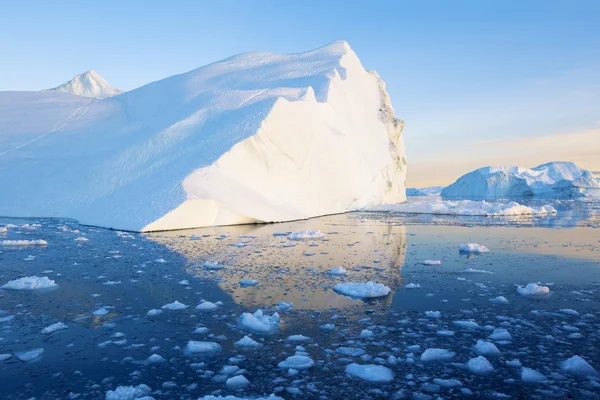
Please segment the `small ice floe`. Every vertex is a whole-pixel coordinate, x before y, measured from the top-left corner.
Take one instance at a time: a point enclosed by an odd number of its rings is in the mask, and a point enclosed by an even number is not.
[[[259,283],[259,281],[258,280],[250,279],[244,279],[239,281],[240,286],[245,287],[257,286]]]
[[[107,281],[103,283],[102,284],[102,285],[109,286],[117,285],[121,284],[121,281],[109,281],[111,280]]]
[[[290,302],[285,302],[281,301],[280,303],[279,301],[276,307],[277,310],[287,310],[293,307],[294,305],[294,303]]]
[[[404,286],[404,288],[408,289],[412,289],[421,288],[421,285],[420,284],[410,283]]]
[[[52,280],[45,276],[43,277],[32,276],[28,277],[25,277],[14,280],[8,282],[2,286],[0,288],[4,289],[15,290],[35,290],[50,289],[58,287],[58,286],[54,280]]]
[[[310,231],[304,231],[292,233],[287,236],[288,241],[289,240],[300,240],[315,239],[324,238],[324,234],[319,230],[313,231],[308,230]]]
[[[361,348],[355,347],[340,347],[336,349],[336,353],[351,357],[357,357],[361,356],[365,354],[365,350]]]
[[[246,349],[255,349],[259,348],[263,346],[264,345],[260,343],[247,336],[244,336],[243,338],[233,343],[237,348]]]
[[[254,314],[250,313],[244,313],[240,316],[239,321],[241,328],[247,331],[262,334],[272,334],[278,332],[279,328],[280,317],[278,313],[274,313],[270,316],[264,314],[262,310],[257,310]]]
[[[467,273],[484,274],[494,274],[493,272],[485,270],[471,268],[467,268],[467,269],[460,271],[463,273]]]
[[[439,336],[446,336],[446,337],[450,336],[454,336],[455,334],[455,332],[450,330],[439,330],[435,333]]]
[[[28,255],[25,259],[24,257],[24,261],[34,261],[36,257],[32,255]]]
[[[335,324],[324,324],[320,326],[320,329],[326,331],[331,331],[335,330]]]
[[[474,374],[480,375],[484,375],[489,373],[493,371],[494,369],[492,365],[485,357],[480,355],[480,356],[471,359],[467,362],[467,366],[470,371]]]
[[[376,383],[386,383],[390,382],[394,379],[394,375],[392,371],[388,368],[384,366],[371,364],[362,365],[354,363],[350,363],[352,364],[347,365],[345,369],[346,374],[351,377],[355,377],[361,379],[365,381]]]
[[[550,291],[549,287],[545,286],[541,286],[535,283],[530,283],[525,286],[526,287],[520,286],[517,287],[517,292],[521,295],[525,296],[538,297],[542,297],[548,295]]]
[[[206,327],[197,327],[193,332],[193,333],[198,334],[204,334],[208,332],[210,330]]]
[[[537,383],[547,381],[548,378],[543,374],[536,370],[529,368],[523,367],[521,371],[521,379],[526,382],[533,383]]]
[[[348,271],[344,268],[340,266],[341,267],[336,267],[329,270],[328,273],[328,274],[336,276],[341,276],[346,275]]]
[[[304,355],[294,355],[287,358],[287,359],[279,363],[278,364],[278,368],[283,369],[288,369],[292,368],[296,370],[306,370],[312,368],[315,364],[313,360],[309,357]]]
[[[0,362],[5,361],[11,358],[12,356],[11,354],[7,353],[3,354],[0,354]]]
[[[473,349],[477,354],[485,356],[500,356],[501,354],[500,350],[493,343],[486,341],[482,340],[478,340],[476,344],[473,348]]]
[[[430,318],[435,319],[437,319],[441,317],[441,312],[439,311],[425,311],[425,315]]]
[[[374,298],[379,297],[386,296],[390,293],[391,289],[385,285],[369,281],[365,283],[343,283],[337,284],[333,287],[334,291],[340,294],[351,297],[356,298]]]
[[[580,316],[580,313],[575,310],[571,309],[560,309],[559,311],[564,314],[570,315],[573,316]]]
[[[159,309],[152,309],[148,311],[146,315],[149,316],[156,316],[162,313],[163,311]]]
[[[158,258],[160,259],[156,259],[155,262],[160,263],[166,263],[167,261],[163,258]]]
[[[200,356],[216,354],[222,350],[222,348],[220,344],[214,342],[194,341],[188,341],[183,351],[187,355],[202,355]]]
[[[117,387],[114,391],[109,389],[105,396],[105,400],[132,400],[143,399],[148,400],[152,397],[147,396],[151,393],[151,388],[143,384],[136,386],[121,386]]]
[[[477,322],[470,320],[459,320],[457,321],[453,321],[453,324],[458,327],[464,329],[481,329],[481,327]]]
[[[370,330],[366,329],[363,329],[360,334],[359,337],[363,339],[368,339],[374,337],[374,333]]]
[[[218,305],[214,303],[207,301],[203,301],[203,302],[196,306],[196,310],[203,311],[213,311],[217,309],[218,309]]]
[[[588,375],[595,376],[598,374],[595,368],[591,365],[582,357],[578,355],[575,355],[570,358],[564,361],[560,365],[561,369],[566,372],[573,374],[580,375]]]
[[[152,355],[148,357],[145,361],[146,364],[152,364],[165,362],[166,360],[165,358],[157,354],[152,354]]]
[[[188,308],[188,306],[184,304],[177,301],[172,302],[174,303],[170,303],[162,306],[161,309],[166,310],[182,310]]]
[[[299,344],[300,343],[305,343],[311,341],[311,338],[300,334],[301,335],[292,335],[287,337],[286,340],[287,341],[291,343]]]
[[[232,377],[231,377],[226,380],[226,385],[228,388],[232,390],[241,389],[245,387],[250,384],[249,380],[243,375],[237,375]]]
[[[46,246],[48,243],[44,240],[38,239],[36,240],[4,240],[0,241],[0,245],[10,247],[31,246]]]
[[[0,318],[0,323],[5,322],[11,321],[14,317],[14,315],[7,315],[9,316],[1,317]]]
[[[42,329],[41,333],[44,334],[50,334],[54,332],[67,329],[68,327],[67,325],[61,322],[60,322],[53,324],[43,329]]]
[[[17,357],[20,361],[25,362],[29,362],[36,361],[41,357],[44,352],[44,348],[35,348],[35,349],[24,351],[14,353],[15,357]]]
[[[508,304],[509,302],[509,300],[502,296],[498,296],[496,297],[489,300],[489,301],[495,304]]]
[[[517,359],[513,359],[505,362],[505,365],[512,368],[521,368],[522,366],[521,362]]]
[[[510,333],[504,328],[495,328],[492,333],[488,336],[489,339],[499,341],[511,341],[512,337]]]
[[[459,252],[466,253],[487,253],[491,251],[486,247],[482,245],[480,245],[476,243],[468,243],[464,244],[460,244],[459,247]]]
[[[421,264],[429,266],[440,265],[441,265],[441,261],[439,260],[423,260]]]
[[[103,316],[108,314],[109,312],[109,311],[106,307],[102,307],[96,310],[92,313],[95,316]]]
[[[457,353],[444,349],[436,348],[429,348],[424,351],[420,356],[420,360],[425,362],[436,361],[447,361],[452,359]]]
[[[78,237],[74,239],[74,241],[81,242],[86,242],[90,240],[88,238],[81,236],[83,237]]]
[[[224,268],[224,265],[218,262],[214,261],[208,261],[203,264],[202,268],[208,270],[219,270]]]
[[[183,286],[189,286],[189,280],[185,279],[180,281],[177,283]]]
[[[443,388],[449,389],[456,388],[462,386],[462,382],[458,380],[454,379],[442,379],[436,378],[432,380],[434,384],[439,386]]]

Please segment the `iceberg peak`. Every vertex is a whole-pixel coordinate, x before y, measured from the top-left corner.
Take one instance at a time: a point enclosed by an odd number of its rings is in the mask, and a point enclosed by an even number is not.
[[[75,94],[75,95],[84,97],[100,99],[114,96],[123,93],[123,91],[115,88],[108,83],[103,77],[93,70],[90,70],[75,76],[72,80],[68,81],[57,87],[41,91],[44,92],[63,92]]]

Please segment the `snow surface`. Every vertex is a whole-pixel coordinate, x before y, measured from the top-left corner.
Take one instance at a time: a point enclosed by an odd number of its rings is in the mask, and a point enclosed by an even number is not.
[[[406,158],[402,133],[403,122],[396,118],[383,81],[373,72],[366,71],[348,44],[341,40],[313,51],[296,54],[246,53],[143,86],[115,97],[94,101],[66,93],[48,93],[0,92],[0,171],[0,188],[9,193],[0,204],[0,215],[24,217],[71,217],[84,224],[134,231],[148,231],[246,223],[287,221],[344,212],[379,204],[393,204],[405,201]]]
[[[394,375],[392,371],[388,368],[384,366],[371,364],[363,365],[352,363],[347,365],[345,369],[346,374],[352,377],[356,377],[369,382],[380,383],[386,383],[390,382],[394,379]]]
[[[28,277],[25,277],[14,280],[8,282],[2,286],[0,288],[4,289],[17,290],[33,290],[48,289],[58,287],[58,286],[54,280],[52,280],[45,276],[43,277],[32,276]]]
[[[369,281],[365,283],[343,283],[337,284],[332,288],[338,293],[347,296],[357,298],[373,298],[385,296],[389,294],[391,290],[390,288],[382,284],[371,282],[373,281]]]
[[[527,215],[543,215],[556,213],[556,209],[550,205],[545,205],[538,207],[531,207],[520,204],[514,201],[504,202],[497,201],[455,200],[445,200],[438,198],[415,201],[410,201],[400,204],[389,204],[375,205],[366,208],[362,211],[422,214],[449,215],[474,216],[504,216]]]
[[[68,81],[57,87],[50,89],[43,90],[42,92],[61,92],[70,93],[75,95],[89,98],[100,99],[111,97],[123,93],[123,91],[113,87],[102,77],[96,72],[92,70],[75,76],[72,80]]]
[[[515,166],[499,167],[486,167],[478,169],[462,176],[456,182],[442,190],[441,195],[445,197],[469,197],[473,198],[490,197],[494,198],[505,197],[539,196],[558,197],[571,197],[585,195],[589,189],[600,189],[600,185],[591,171],[585,170],[570,162],[551,162],[529,169]]]

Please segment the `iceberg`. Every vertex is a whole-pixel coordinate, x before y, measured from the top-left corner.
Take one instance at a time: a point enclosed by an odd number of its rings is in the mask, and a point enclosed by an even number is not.
[[[0,181],[3,192],[12,193],[0,202],[0,215],[18,217],[70,217],[84,224],[131,231],[155,231],[221,225],[289,221],[349,211],[379,204],[393,204],[405,201],[406,160],[402,121],[396,117],[383,81],[375,72],[366,70],[347,42],[339,41],[315,50],[297,54],[245,53],[105,99],[91,99],[64,92],[0,92]]]
[[[592,172],[581,168],[571,162],[552,162],[529,169],[515,166],[499,167],[486,167],[478,169],[462,176],[455,182],[442,190],[441,197],[492,198],[541,196],[546,197],[577,197],[596,192],[600,192],[600,185]]]
[[[58,286],[54,280],[52,280],[45,276],[41,277],[33,276],[29,276],[10,281],[0,287],[0,288],[10,290],[35,290],[50,289],[58,287]]]
[[[334,291],[340,294],[351,297],[356,298],[373,298],[386,296],[390,293],[391,289],[385,285],[369,281],[365,283],[344,283],[336,284],[333,288]]]

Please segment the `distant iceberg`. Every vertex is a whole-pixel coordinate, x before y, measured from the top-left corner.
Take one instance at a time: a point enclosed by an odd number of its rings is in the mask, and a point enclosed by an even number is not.
[[[406,195],[409,196],[433,196],[440,195],[441,192],[444,188],[444,186],[429,186],[431,187],[419,188],[407,188],[406,191]]]
[[[570,162],[551,162],[531,169],[514,166],[504,167],[487,167],[481,168],[462,176],[454,183],[442,190],[441,195],[445,197],[490,198],[502,198],[540,196],[550,198],[579,197],[589,194],[600,193],[600,184],[591,171],[585,170]]]

